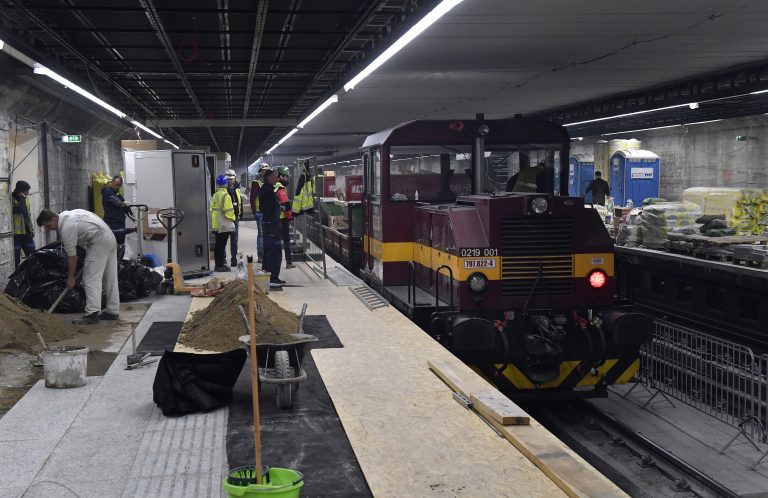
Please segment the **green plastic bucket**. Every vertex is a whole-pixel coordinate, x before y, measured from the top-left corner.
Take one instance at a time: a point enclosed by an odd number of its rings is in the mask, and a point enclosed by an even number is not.
[[[254,467],[244,467],[231,470],[228,477],[224,479],[223,486],[229,497],[235,497],[256,498],[260,497],[279,498],[296,498],[300,497],[300,491],[304,484],[303,476],[300,472],[289,469],[279,468],[269,468],[264,470],[261,484],[256,484],[256,475]]]

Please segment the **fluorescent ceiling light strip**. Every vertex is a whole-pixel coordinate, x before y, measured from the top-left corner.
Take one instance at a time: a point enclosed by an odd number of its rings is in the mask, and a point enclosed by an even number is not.
[[[666,110],[683,107],[688,107],[695,102],[680,104],[671,106],[628,113],[619,115],[599,118],[577,122],[565,124],[565,127],[577,125],[597,122],[625,117]]]
[[[279,145],[283,143],[287,140],[293,135],[299,131],[299,129],[298,128],[294,128],[289,132],[281,139],[278,141],[277,145]]]
[[[302,128],[318,115],[322,112],[328,107],[334,103],[338,102],[338,95],[333,95],[317,108],[313,112],[297,125],[297,128]]]
[[[172,146],[176,149],[180,149],[178,148],[180,147],[166,139],[163,139],[165,143],[166,143]]]
[[[34,68],[34,73],[47,76],[91,101],[110,111],[119,117],[123,118],[127,115],[118,109],[110,105],[104,101],[70,81],[54,72],[44,66],[39,66]]]
[[[344,85],[344,90],[348,92],[398,52],[430,26],[462,1],[463,0],[444,0],[410,29],[370,64],[366,67],[351,80]]]
[[[689,126],[702,124],[711,123],[722,121],[722,119],[717,119],[713,120],[710,120],[698,122],[684,123],[680,124],[663,126],[632,130],[621,132],[615,132],[602,134],[601,136],[620,135],[620,134],[633,133],[644,131],[672,128],[684,126]]]
[[[0,40],[0,50],[4,50],[3,49],[5,45],[4,41],[2,40]]]
[[[768,93],[768,89],[764,89],[766,90],[762,90],[751,92],[750,91],[750,95],[755,95],[759,94]]]
[[[162,136],[139,122],[134,120],[135,121],[130,121],[133,125],[138,127],[154,136],[158,138],[163,139],[163,136]]]

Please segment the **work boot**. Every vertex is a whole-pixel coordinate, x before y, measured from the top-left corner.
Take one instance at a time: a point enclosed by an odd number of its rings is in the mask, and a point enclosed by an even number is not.
[[[236,258],[231,258],[230,265],[231,267],[235,267],[237,266],[237,262]]]
[[[99,314],[99,319],[102,320],[118,320],[119,318],[119,314],[115,314],[107,312],[108,311],[104,311]]]
[[[297,267],[292,263],[287,263],[285,268],[287,269],[291,269]]]
[[[273,285],[283,285],[287,282],[278,278],[271,278],[270,280],[270,284]]]
[[[223,266],[215,266],[214,271],[217,272],[230,272],[231,270],[231,268],[227,266],[221,265]]]
[[[100,322],[99,313],[91,313],[85,315],[80,318],[73,320],[72,323],[78,325],[83,325],[96,324]]]

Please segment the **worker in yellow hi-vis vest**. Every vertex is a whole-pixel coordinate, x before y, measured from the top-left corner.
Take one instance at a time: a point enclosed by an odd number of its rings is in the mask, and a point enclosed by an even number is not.
[[[215,236],[215,245],[214,252],[215,264],[214,271],[219,272],[228,272],[232,269],[226,265],[226,249],[228,238],[235,228],[235,211],[231,196],[227,190],[227,178],[223,175],[219,175],[216,179],[216,183],[217,189],[211,199],[210,208],[212,224],[212,230]]]

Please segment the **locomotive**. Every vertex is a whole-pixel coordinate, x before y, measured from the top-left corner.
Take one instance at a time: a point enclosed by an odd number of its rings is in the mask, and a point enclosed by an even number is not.
[[[605,396],[607,385],[629,382],[639,368],[639,346],[651,337],[651,318],[630,308],[615,306],[614,245],[597,211],[586,206],[581,197],[567,197],[570,139],[564,127],[534,117],[487,121],[479,114],[475,120],[425,120],[406,123],[367,137],[362,147],[362,223],[359,246],[354,233],[325,228],[326,247],[393,305],[417,323],[436,340],[512,397],[534,399]],[[536,167],[538,188],[531,192],[507,192],[507,180],[513,172]]]

